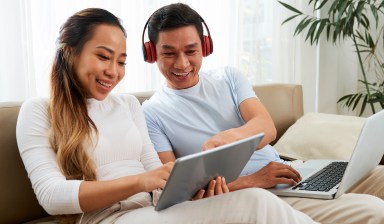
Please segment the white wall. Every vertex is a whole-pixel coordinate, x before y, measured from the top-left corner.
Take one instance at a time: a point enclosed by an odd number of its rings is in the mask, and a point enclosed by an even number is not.
[[[1,51],[0,58],[0,82],[7,85],[11,85],[11,83],[18,83],[19,90],[12,97],[16,99],[23,99],[27,87],[29,86],[21,80],[26,80],[20,77],[26,74],[24,63],[27,61],[23,59],[27,56],[24,53],[20,54],[20,52],[24,52],[25,46],[22,44],[8,44],[11,43],[25,43],[21,40],[25,37],[21,34],[22,32],[22,26],[20,14],[15,12],[19,12],[19,8],[21,7],[20,0],[16,0],[12,1],[2,1],[0,9],[0,47]],[[0,96],[6,97],[11,93],[6,89],[0,87]],[[12,27],[5,21],[12,21]]]

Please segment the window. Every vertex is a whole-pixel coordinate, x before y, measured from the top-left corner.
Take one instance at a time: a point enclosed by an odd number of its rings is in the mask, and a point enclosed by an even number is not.
[[[114,91],[121,92],[131,92],[151,90],[158,88],[163,82],[162,75],[158,72],[156,64],[145,63],[142,56],[141,39],[144,25],[150,15],[158,8],[175,1],[163,0],[134,0],[130,1],[120,0],[101,1],[73,0],[26,0],[22,1],[4,1],[0,10],[1,29],[9,35],[1,35],[0,42],[3,53],[0,57],[2,64],[0,68],[0,101],[17,101],[36,96],[49,96],[49,75],[52,58],[56,48],[55,43],[60,27],[70,15],[84,8],[91,7],[105,8],[121,18],[127,31],[127,61],[125,78]],[[294,63],[293,39],[291,30],[287,31],[287,27],[281,27],[281,23],[288,12],[275,1],[267,0],[213,0],[209,1],[199,0],[190,0],[186,2],[203,17],[209,28],[214,44],[214,53],[208,57],[204,58],[202,69],[209,69],[227,65],[239,68],[248,78],[252,84],[257,84],[275,82],[299,82],[297,76],[292,75]]]

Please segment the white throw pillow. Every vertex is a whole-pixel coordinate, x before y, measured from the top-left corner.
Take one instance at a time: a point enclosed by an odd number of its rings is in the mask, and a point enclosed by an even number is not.
[[[310,112],[301,117],[297,122],[290,127],[278,141],[274,146],[281,156],[293,159],[307,160],[310,159],[332,159],[349,160],[356,143],[364,122],[366,118],[352,116],[317,113]]]

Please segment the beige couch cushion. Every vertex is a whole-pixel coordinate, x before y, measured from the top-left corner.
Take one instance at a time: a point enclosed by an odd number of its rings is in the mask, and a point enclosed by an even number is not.
[[[311,159],[334,159],[349,160],[350,157],[356,143],[364,122],[366,118],[351,116],[317,113],[307,113],[288,129],[285,133],[274,146],[278,151],[281,156],[296,159],[306,160]]]
[[[304,114],[303,107],[303,97],[302,86],[297,84],[282,84],[274,83],[276,84],[254,85],[253,89],[258,97],[264,105],[270,114],[274,122],[277,131],[277,135],[276,140],[271,143],[273,146],[276,142],[292,124],[296,122]]]

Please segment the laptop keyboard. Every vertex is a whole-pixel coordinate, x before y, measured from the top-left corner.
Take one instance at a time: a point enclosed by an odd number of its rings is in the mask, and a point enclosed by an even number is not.
[[[342,178],[346,168],[348,164],[348,162],[332,162],[321,170],[305,180],[301,182],[292,189],[294,189],[310,191],[321,191],[326,192],[330,190],[340,182]]]

